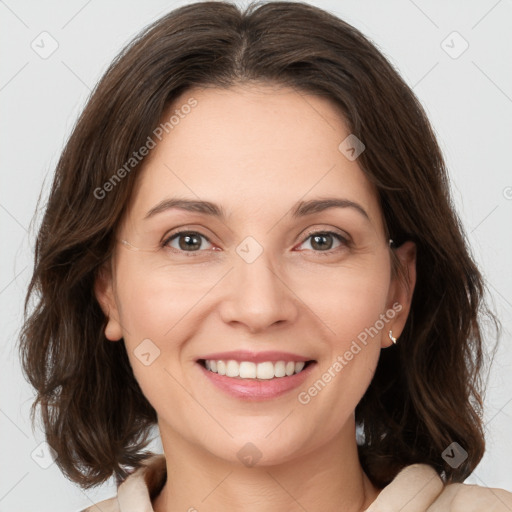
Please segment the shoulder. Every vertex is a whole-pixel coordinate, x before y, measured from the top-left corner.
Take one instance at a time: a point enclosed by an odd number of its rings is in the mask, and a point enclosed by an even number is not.
[[[498,489],[466,484],[451,484],[445,485],[437,473],[431,466],[423,464],[413,464],[402,469],[390,484],[381,491],[377,498],[365,512],[387,512],[391,510],[413,510],[419,512],[508,512],[512,511],[512,494],[502,489]]]
[[[159,493],[166,479],[166,473],[165,456],[161,454],[157,454],[149,457],[142,463],[144,464],[126,478],[126,480],[118,487],[116,496],[96,504],[81,511],[82,512],[124,512],[130,510],[143,510],[148,511],[153,510],[151,504],[151,499]]]
[[[464,484],[447,484],[435,501],[427,510],[427,512],[443,512],[447,511],[454,512],[510,512],[512,509],[512,493],[502,489],[485,487],[476,485]]]

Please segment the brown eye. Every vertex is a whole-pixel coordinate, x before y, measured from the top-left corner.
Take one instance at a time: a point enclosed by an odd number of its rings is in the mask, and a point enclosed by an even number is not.
[[[164,246],[168,246],[178,251],[191,252],[200,252],[203,240],[209,242],[208,238],[201,234],[196,232],[190,231],[180,231],[182,232],[175,233],[164,242]],[[171,245],[171,242],[175,241],[176,239],[178,243],[178,247]]]
[[[327,252],[334,251],[339,248],[348,245],[348,240],[339,234],[334,232],[326,231],[328,232],[320,231],[309,234],[307,238],[303,241],[303,245],[307,240],[311,240],[310,244],[313,251],[318,252]],[[332,249],[335,240],[339,241],[339,245],[333,249]]]

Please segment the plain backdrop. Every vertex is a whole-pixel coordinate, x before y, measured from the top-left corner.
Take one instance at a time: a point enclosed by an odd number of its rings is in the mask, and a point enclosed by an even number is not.
[[[28,418],[33,392],[21,375],[16,344],[22,320],[23,300],[32,268],[34,233],[30,226],[40,191],[47,192],[59,154],[91,90],[119,50],[144,27],[176,7],[188,3],[158,0],[117,2],[113,0],[30,1],[0,0],[0,113],[1,136],[0,235],[1,394],[0,399],[0,511],[73,512],[116,493],[113,483],[86,493],[64,478],[57,467],[40,452],[43,435],[38,426],[33,432]],[[370,38],[393,63],[422,102],[435,129],[448,164],[454,201],[462,220],[475,257],[486,277],[492,302],[503,324],[503,333],[489,380],[485,417],[488,447],[485,457],[467,482],[512,490],[512,348],[512,273],[510,269],[512,250],[512,167],[509,160],[512,143],[512,0],[449,1],[399,0],[315,0],[310,3],[328,10],[348,21]]]

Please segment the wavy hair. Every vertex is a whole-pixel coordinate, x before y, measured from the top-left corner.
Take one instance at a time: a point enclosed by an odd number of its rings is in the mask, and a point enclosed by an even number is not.
[[[140,163],[100,199],[98,190],[143,146],[175,98],[194,86],[228,87],[244,83],[271,83],[327,98],[339,106],[347,126],[367,147],[357,160],[363,172],[376,187],[387,230],[397,245],[411,239],[417,245],[417,279],[410,314],[398,345],[383,351],[371,384],[356,409],[356,421],[363,434],[358,446],[361,464],[374,485],[381,488],[388,484],[401,468],[412,463],[430,463],[447,482],[461,482],[473,471],[484,453],[481,370],[484,359],[480,314],[485,310],[483,280],[471,256],[463,229],[451,201],[445,163],[432,128],[418,99],[381,52],[355,28],[330,13],[302,2],[253,3],[243,10],[228,2],[199,2],[175,9],[142,31],[115,59],[91,94],[61,154],[36,241],[34,268],[25,303],[25,321],[19,343],[24,372],[38,394],[32,408],[32,420],[39,405],[47,440],[58,454],[57,463],[65,475],[85,488],[102,483],[114,474],[119,483],[148,456],[149,433],[157,416],[136,382],[123,343],[111,343],[104,337],[106,319],[96,299],[93,286],[101,266],[113,254],[114,234],[129,199]],[[454,441],[467,451],[467,459],[455,469],[445,462],[441,454]]]

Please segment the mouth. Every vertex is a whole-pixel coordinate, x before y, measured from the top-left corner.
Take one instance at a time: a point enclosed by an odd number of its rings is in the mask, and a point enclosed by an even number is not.
[[[280,379],[293,376],[302,372],[315,362],[314,360],[298,361],[288,360],[255,362],[251,361],[239,361],[231,359],[201,359],[196,361],[206,370],[219,375],[241,380],[265,380]]]
[[[317,364],[317,360],[309,359],[297,355],[278,353],[263,353],[255,354],[238,352],[210,355],[195,361],[205,379],[205,385],[212,385],[229,397],[247,401],[261,401],[274,399],[291,392],[303,384]]]

